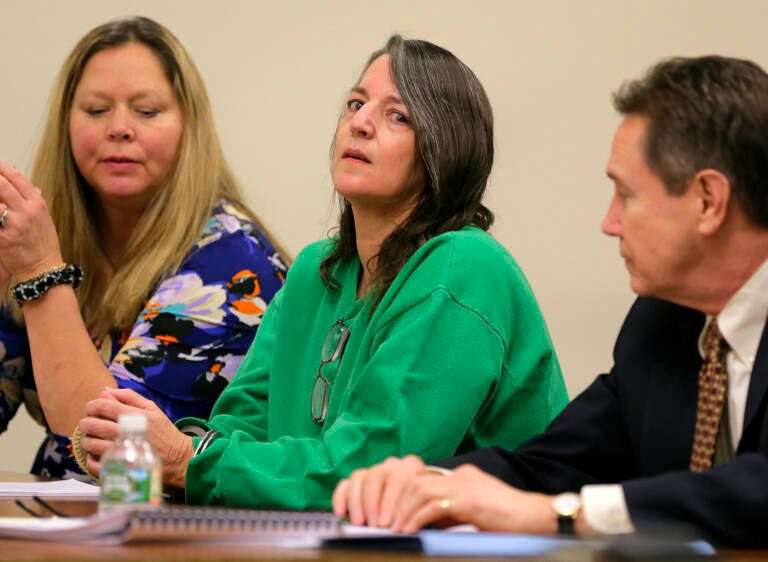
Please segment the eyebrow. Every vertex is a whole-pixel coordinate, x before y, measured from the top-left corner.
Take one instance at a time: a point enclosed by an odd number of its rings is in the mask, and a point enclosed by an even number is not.
[[[388,102],[400,104],[405,105],[401,97],[395,94],[391,94],[385,98],[385,101]],[[365,88],[358,86],[351,89],[350,93],[358,93],[367,97],[369,96],[368,92]]]
[[[612,181],[616,189],[622,188],[626,188],[626,184],[617,173],[615,173],[610,170],[606,170],[606,175],[608,179]]]
[[[154,96],[158,96],[162,97],[163,95],[160,91],[153,89],[144,89],[136,92],[129,98],[134,100]],[[81,92],[80,97],[85,96],[92,96],[94,97],[111,99],[113,96],[104,90],[98,89],[94,89],[90,90],[86,89]]]

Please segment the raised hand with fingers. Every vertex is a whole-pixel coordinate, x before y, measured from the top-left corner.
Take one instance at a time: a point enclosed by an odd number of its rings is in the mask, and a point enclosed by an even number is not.
[[[0,259],[7,270],[18,281],[26,280],[63,262],[57,234],[46,203],[39,188],[35,187],[23,174],[7,162],[0,160],[0,201],[3,205],[0,233]]]

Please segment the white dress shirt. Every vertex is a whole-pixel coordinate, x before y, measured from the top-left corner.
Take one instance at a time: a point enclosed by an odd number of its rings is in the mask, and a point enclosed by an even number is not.
[[[768,260],[757,271],[732,297],[717,317],[719,330],[730,347],[725,357],[728,376],[727,400],[732,444],[737,448],[743,431],[744,415],[750,378],[758,348],[768,315]],[[612,534],[633,532],[634,528],[627,508],[622,486],[617,484],[583,486],[581,491],[584,515],[588,524],[599,533]],[[703,329],[699,339],[699,351],[703,358],[702,340]],[[712,317],[708,317],[705,326],[711,321]]]

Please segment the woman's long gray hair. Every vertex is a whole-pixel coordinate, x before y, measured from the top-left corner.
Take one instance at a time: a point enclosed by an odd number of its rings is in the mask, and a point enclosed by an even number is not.
[[[458,230],[470,223],[486,231],[494,221],[493,213],[481,203],[492,167],[494,154],[492,109],[484,89],[472,71],[449,51],[426,41],[405,39],[394,34],[384,47],[371,55],[361,76],[379,56],[389,55],[392,78],[410,114],[419,154],[424,165],[426,182],[419,202],[405,221],[396,228],[382,244],[377,259],[375,286],[377,304],[403,266],[418,248],[428,240],[444,232]],[[356,255],[354,219],[349,202],[342,199],[336,246],[320,266],[321,275],[327,286],[338,286],[331,273],[335,264]]]

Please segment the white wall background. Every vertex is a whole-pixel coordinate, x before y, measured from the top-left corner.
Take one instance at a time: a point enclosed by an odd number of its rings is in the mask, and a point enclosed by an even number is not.
[[[768,7],[762,0],[577,0],[390,0],[379,3],[339,0],[228,1],[190,0],[0,0],[0,156],[28,172],[53,78],[72,45],[89,29],[114,17],[139,14],[154,18],[170,28],[190,51],[206,81],[226,153],[255,207],[292,253],[325,234],[332,221],[328,150],[340,105],[370,52],[382,46],[391,33],[426,39],[450,49],[473,69],[486,88],[495,111],[497,156],[487,201],[498,217],[492,232],[517,257],[535,290],[552,334],[572,397],[610,365],[610,353],[619,326],[633,298],[615,241],[602,236],[599,226],[612,189],[603,173],[612,135],[619,120],[611,108],[610,94],[625,80],[634,78],[663,56],[718,53],[752,59],[767,67],[768,46],[763,29]],[[42,432],[22,413],[0,439],[0,470],[28,470]]]

